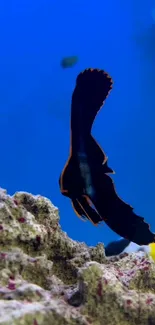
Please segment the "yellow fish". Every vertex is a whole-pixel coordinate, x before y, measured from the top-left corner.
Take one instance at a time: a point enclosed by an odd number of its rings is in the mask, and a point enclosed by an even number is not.
[[[149,253],[153,260],[155,261],[155,243],[152,243],[148,245],[149,247]]]

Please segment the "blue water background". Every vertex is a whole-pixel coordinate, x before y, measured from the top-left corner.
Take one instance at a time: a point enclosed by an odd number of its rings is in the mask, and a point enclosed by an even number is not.
[[[88,67],[104,69],[111,75],[114,81],[114,87],[102,110],[98,115],[93,128],[93,134],[104,149],[109,158],[109,164],[115,171],[114,179],[118,193],[124,200],[133,206],[138,214],[144,217],[155,231],[155,98],[155,51],[151,32],[154,22],[152,14],[154,7],[153,1],[126,1],[122,0],[96,1],[83,1],[19,0],[9,1],[0,0],[0,154],[0,186],[7,189],[9,194],[22,190],[48,197],[60,209],[60,223],[64,231],[74,239],[85,242],[90,245],[94,245],[98,242],[106,243],[119,237],[105,225],[95,227],[89,222],[82,222],[74,213],[68,199],[62,196],[59,191],[58,182],[59,175],[68,156],[70,131],[69,126],[71,96],[75,85],[75,80],[79,72]],[[63,70],[60,65],[61,58],[70,55],[76,55],[80,58],[78,64],[71,69]]]

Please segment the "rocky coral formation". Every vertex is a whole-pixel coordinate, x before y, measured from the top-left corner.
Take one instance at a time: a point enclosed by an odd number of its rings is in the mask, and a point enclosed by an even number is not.
[[[104,246],[100,243],[95,247],[89,247],[83,243],[71,240],[60,228],[58,209],[47,199],[41,196],[34,196],[28,193],[20,192],[11,197],[1,188],[0,193],[0,324],[7,325],[102,325],[155,325],[155,265],[149,257],[138,254],[125,255],[118,258],[106,258],[104,252]]]

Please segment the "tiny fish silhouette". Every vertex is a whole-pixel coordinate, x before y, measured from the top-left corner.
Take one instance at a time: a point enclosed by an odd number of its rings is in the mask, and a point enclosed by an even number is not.
[[[105,71],[96,69],[87,69],[79,74],[76,80],[76,85],[72,96],[71,111],[71,127],[70,154],[67,162],[60,176],[59,181],[60,190],[62,194],[70,198],[75,212],[79,217],[90,220],[94,225],[98,225],[103,220],[107,225],[120,236],[139,245],[146,245],[155,241],[155,235],[150,231],[149,226],[142,217],[135,214],[132,207],[124,202],[117,194],[115,189],[114,182],[108,174],[115,172],[108,166],[106,155],[99,145],[91,135],[92,126],[95,118],[112,88],[113,83],[111,78]]]
[[[61,64],[62,68],[69,68],[74,66],[78,61],[78,57],[76,56],[69,56],[71,57],[66,57],[61,60]]]

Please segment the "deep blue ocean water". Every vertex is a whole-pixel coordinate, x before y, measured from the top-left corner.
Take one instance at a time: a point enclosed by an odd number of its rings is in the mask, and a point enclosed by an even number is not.
[[[93,130],[93,134],[105,151],[109,158],[109,166],[117,172],[113,177],[115,181],[118,194],[127,202],[133,206],[138,214],[144,217],[151,224],[151,228],[155,231],[155,98],[155,32],[153,16],[155,5],[152,1],[129,0],[89,1],[75,0],[71,1],[33,0],[0,0],[0,7],[0,150],[1,154],[0,163],[0,186],[6,188],[9,194],[22,190],[46,196],[60,209],[60,222],[63,230],[74,239],[85,242],[90,245],[94,245],[98,242],[106,243],[119,237],[105,225],[95,227],[89,222],[82,222],[74,213],[68,199],[60,194],[58,183],[59,175],[68,156],[69,148],[69,136],[70,102],[77,75],[85,68],[92,67],[106,70],[112,77],[114,81],[113,89],[108,98],[105,105],[97,117]],[[59,63],[64,56],[76,55],[80,58],[78,64],[74,68],[63,70]]]

